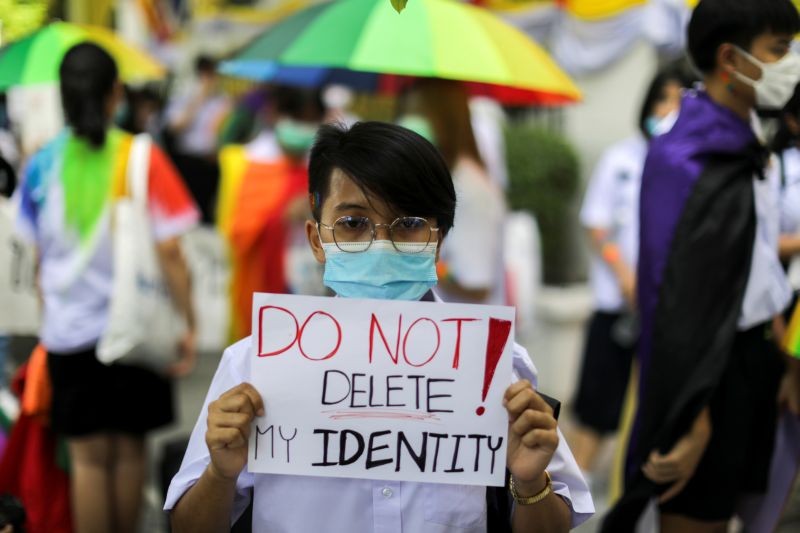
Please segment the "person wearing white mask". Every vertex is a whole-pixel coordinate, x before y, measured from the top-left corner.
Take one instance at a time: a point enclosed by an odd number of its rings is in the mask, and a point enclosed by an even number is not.
[[[637,410],[627,452],[625,491],[604,521],[601,532],[633,531],[646,505],[657,498],[662,532],[725,532],[742,496],[766,492],[778,412],[779,385],[784,374],[785,358],[774,343],[772,321],[787,307],[791,294],[778,258],[777,226],[779,211],[765,179],[768,155],[753,120],[756,109],[780,110],[789,101],[800,78],[800,58],[791,49],[791,42],[800,28],[800,15],[791,0],[701,0],[694,10],[687,31],[689,57],[703,76],[703,86],[683,96],[680,115],[670,132],[653,141],[644,166],[640,199],[640,236],[637,301],[642,326],[637,353],[640,368]]]
[[[635,293],[635,274],[638,251],[638,223],[641,174],[650,140],[668,132],[677,119],[682,91],[693,81],[677,65],[657,73],[648,87],[639,116],[639,133],[613,145],[604,153],[590,180],[581,211],[581,221],[588,234],[592,253],[590,280],[594,301],[594,312],[588,324],[581,374],[573,405],[577,426],[570,439],[579,466],[589,475],[593,472],[597,456],[604,438],[612,435],[617,429],[633,361],[637,337]]]

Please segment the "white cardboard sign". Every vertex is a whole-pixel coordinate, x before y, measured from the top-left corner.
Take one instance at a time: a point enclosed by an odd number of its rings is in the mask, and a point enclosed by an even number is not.
[[[255,294],[251,356],[251,381],[265,401],[266,415],[254,421],[249,442],[249,468],[250,472],[499,486],[504,484],[508,418],[501,399],[510,384],[514,333],[514,311],[512,307]]]

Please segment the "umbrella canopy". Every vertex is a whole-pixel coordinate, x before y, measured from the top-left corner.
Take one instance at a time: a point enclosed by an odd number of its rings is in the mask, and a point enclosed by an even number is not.
[[[450,0],[413,0],[399,15],[387,0],[341,0],[316,5],[301,11],[268,29],[232,59],[234,64],[239,62],[251,71],[261,65],[266,69],[275,69],[275,65],[308,66],[387,74],[451,79],[505,87],[526,93],[529,101],[539,100],[545,103],[565,103],[580,99],[580,91],[570,79],[537,44],[525,35],[484,9]]]
[[[63,57],[72,46],[84,41],[90,41],[102,47],[112,55],[118,66],[121,78],[126,82],[137,83],[162,78],[165,74],[165,69],[155,60],[143,52],[127,44],[109,30],[98,27],[57,22],[49,25],[7,45],[0,49],[0,92],[13,86],[38,84],[58,81],[59,67]]]

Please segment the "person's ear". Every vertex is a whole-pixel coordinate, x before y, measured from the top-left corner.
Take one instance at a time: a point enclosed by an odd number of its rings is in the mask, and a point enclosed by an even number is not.
[[[113,119],[114,116],[118,107],[125,99],[125,87],[121,81],[117,80],[114,84],[113,88],[106,102],[106,112],[109,119]]]
[[[730,76],[731,75],[739,70],[739,65],[740,55],[732,44],[728,43],[723,43],[717,48],[716,57],[716,63],[720,72],[724,75]]]
[[[443,232],[438,230],[437,235],[437,248],[435,258],[435,262],[438,263],[440,258],[440,254],[443,243],[444,237],[442,234]]]
[[[308,241],[312,252],[316,260],[320,263],[325,263],[325,254],[321,242],[316,222],[311,220],[307,220],[305,226]]]

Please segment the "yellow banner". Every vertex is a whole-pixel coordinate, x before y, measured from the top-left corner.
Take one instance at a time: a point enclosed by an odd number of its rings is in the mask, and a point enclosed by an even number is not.
[[[484,0],[478,4],[493,10],[512,12],[524,11],[544,7],[559,6],[574,16],[586,20],[595,20],[614,17],[628,10],[645,4],[648,0]]]
[[[307,7],[316,1],[314,0],[284,0],[268,8],[256,8],[232,5],[225,0],[193,0],[195,18],[201,20],[211,18],[221,18],[233,21],[254,24],[271,24],[288,16],[300,9]]]
[[[554,0],[485,0],[478,4],[495,11],[515,12],[522,11],[526,11],[542,7],[550,7],[556,5],[558,2]]]
[[[644,5],[648,0],[566,0],[566,10],[571,14],[576,17],[587,20],[594,20],[614,17],[630,9]]]

